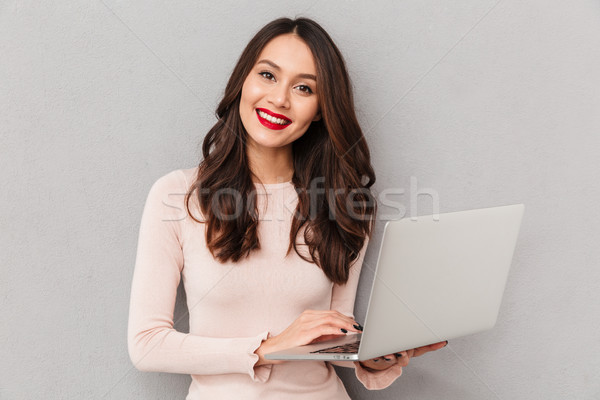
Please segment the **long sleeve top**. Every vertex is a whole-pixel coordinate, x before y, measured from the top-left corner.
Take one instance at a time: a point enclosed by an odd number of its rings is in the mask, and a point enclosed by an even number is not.
[[[366,370],[357,362],[291,361],[280,364],[255,365],[259,357],[254,353],[263,340],[281,333],[306,309],[320,310],[333,309],[352,317],[356,292],[366,245],[351,268],[348,282],[343,285],[333,284],[316,264],[304,261],[294,250],[286,256],[292,215],[297,203],[297,194],[291,182],[256,185],[259,216],[258,232],[261,248],[238,262],[219,262],[213,258],[206,245],[203,223],[196,222],[188,214],[185,205],[185,194],[197,175],[198,167],[173,171],[156,180],[148,194],[142,215],[131,291],[128,330],[128,350],[131,361],[138,370],[190,374],[192,380],[186,400],[210,398],[285,399],[303,398],[324,399],[349,399],[348,395],[332,364],[354,368],[358,379],[367,389],[382,389],[390,385],[402,372],[402,367],[395,365],[383,371]],[[182,278],[189,312],[189,333],[179,332],[172,327],[177,288]],[[189,202],[192,215],[202,222],[197,199],[193,195]]]

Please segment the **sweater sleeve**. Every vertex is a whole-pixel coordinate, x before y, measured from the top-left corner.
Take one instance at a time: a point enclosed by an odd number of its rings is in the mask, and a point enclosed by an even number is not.
[[[351,317],[354,318],[354,306],[357,289],[364,258],[368,242],[367,238],[358,258],[350,269],[350,275],[348,280],[345,285],[334,284],[332,293],[331,308]],[[378,390],[383,389],[391,385],[402,373],[402,367],[396,364],[385,370],[379,371],[374,371],[363,368],[359,362],[330,361],[331,364],[344,367],[354,368],[357,379],[369,390]]]
[[[272,365],[254,366],[259,358],[254,352],[270,335],[268,330],[252,336],[231,338],[197,336],[176,331],[173,327],[173,315],[177,291],[183,266],[182,234],[182,222],[187,215],[183,200],[187,187],[182,170],[176,170],[158,179],[151,188],[147,197],[140,225],[136,259],[131,289],[127,340],[130,359],[138,370],[147,371],[206,375],[235,373],[248,374],[254,382],[266,382],[270,375]]]

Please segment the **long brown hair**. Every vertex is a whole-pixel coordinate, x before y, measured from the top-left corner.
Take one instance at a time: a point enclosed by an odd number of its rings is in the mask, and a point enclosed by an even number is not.
[[[191,217],[198,222],[206,223],[206,243],[213,257],[222,262],[230,260],[236,262],[260,247],[257,231],[259,220],[253,183],[246,153],[245,143],[247,135],[239,114],[239,108],[242,86],[262,50],[268,42],[279,35],[293,33],[299,37],[308,45],[315,59],[319,89],[318,100],[322,118],[311,123],[305,134],[293,143],[294,174],[292,181],[298,193],[298,202],[290,231],[288,253],[293,249],[305,260],[316,263],[331,281],[344,284],[348,278],[349,270],[371,232],[376,210],[376,203],[370,189],[375,179],[368,148],[355,114],[351,86],[344,60],[339,50],[325,30],[313,20],[306,18],[279,18],[264,26],[250,41],[242,53],[227,84],[224,95],[216,110],[218,120],[205,137],[202,148],[203,159],[199,165],[198,176],[186,196],[186,207]],[[199,222],[189,211],[189,198],[195,190],[204,219]],[[298,250],[297,238],[304,227],[303,238],[311,257],[304,255]]]

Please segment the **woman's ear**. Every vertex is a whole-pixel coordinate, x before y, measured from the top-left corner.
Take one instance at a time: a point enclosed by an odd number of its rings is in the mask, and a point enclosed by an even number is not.
[[[315,116],[312,121],[315,122],[313,121],[317,121],[321,119],[321,113],[319,110]]]

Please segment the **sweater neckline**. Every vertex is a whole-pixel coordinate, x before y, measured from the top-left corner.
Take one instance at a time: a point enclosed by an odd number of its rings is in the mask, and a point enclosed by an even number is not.
[[[262,183],[254,182],[255,187],[259,188],[263,187],[269,189],[283,188],[285,187],[292,186],[292,180],[284,182],[276,183]]]

